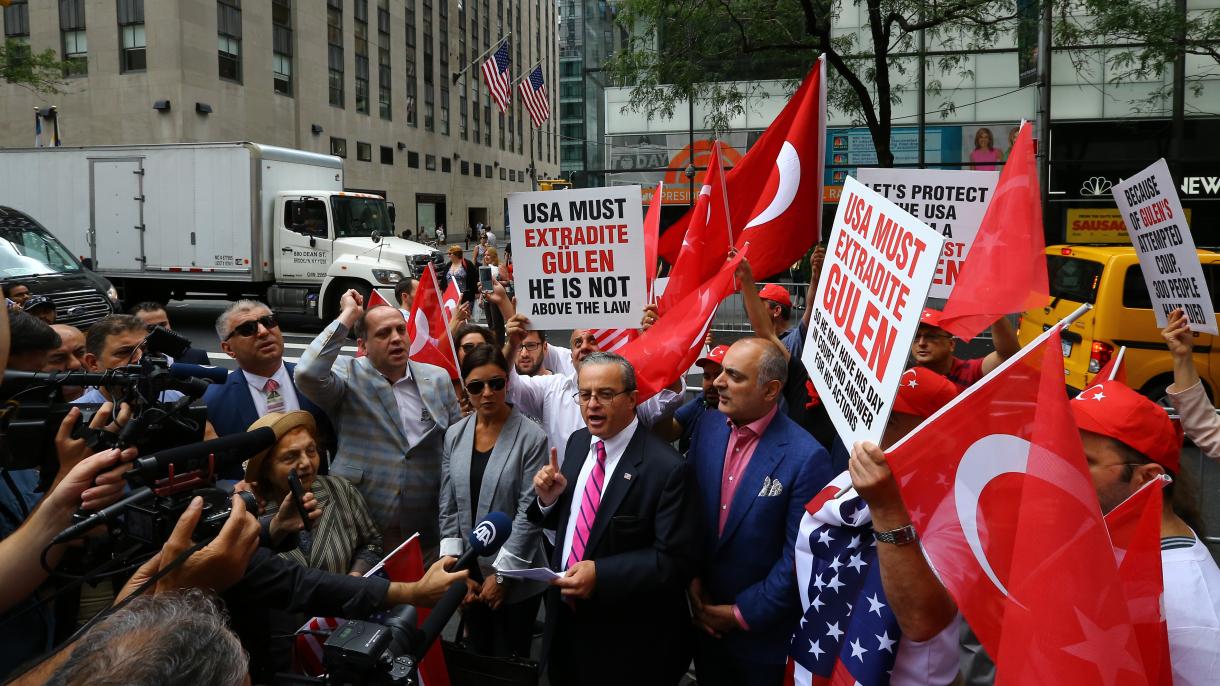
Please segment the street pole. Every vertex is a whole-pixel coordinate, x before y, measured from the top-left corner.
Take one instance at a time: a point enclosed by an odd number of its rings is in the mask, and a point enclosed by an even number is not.
[[[687,167],[685,173],[688,179],[688,198],[689,204],[692,208],[695,202],[694,189],[694,178],[696,173],[696,169],[694,163],[695,156],[694,141],[694,131],[693,122],[694,118],[693,99],[693,90],[688,97],[688,135],[689,133],[688,148],[689,154]]]
[[[918,82],[917,108],[918,114],[918,168],[925,168],[926,162],[925,144],[926,130],[926,43],[925,30],[920,29],[918,33],[918,67],[919,71]],[[922,22],[923,15],[921,11],[920,17]]]
[[[1036,131],[1038,140],[1037,155],[1039,166],[1040,186],[1044,233],[1049,233],[1046,219],[1049,213],[1050,131],[1052,74],[1051,69],[1051,54],[1052,6],[1050,0],[1041,0],[1041,28],[1039,33],[1038,58],[1039,82],[1039,103],[1036,124]],[[1054,237],[1047,235],[1046,239],[1048,243],[1059,241],[1061,237],[1057,233]]]
[[[1171,169],[1176,169],[1180,163],[1183,154],[1185,105],[1185,40],[1186,0],[1176,0],[1175,6],[1176,12],[1175,42],[1177,49],[1174,59],[1174,77],[1173,84],[1170,162]]]

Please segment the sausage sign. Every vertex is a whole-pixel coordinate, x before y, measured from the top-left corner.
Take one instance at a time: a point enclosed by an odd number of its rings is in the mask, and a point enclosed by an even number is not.
[[[513,193],[508,196],[518,311],[526,315],[535,329],[598,328],[638,328],[642,316],[645,297],[644,238],[640,186],[620,186],[590,189]]]
[[[880,442],[945,241],[940,234],[876,192],[848,176],[830,234],[825,260],[819,280],[802,360],[842,440],[849,446],[856,441]]]

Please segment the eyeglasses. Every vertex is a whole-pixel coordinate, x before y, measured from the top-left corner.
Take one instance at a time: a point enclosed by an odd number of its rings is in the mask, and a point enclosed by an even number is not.
[[[260,325],[269,330],[278,328],[279,325],[278,320],[274,314],[269,314],[256,319],[247,321],[235,326],[231,332],[223,339],[227,341],[236,335],[244,337],[250,337],[255,336],[258,332]]]
[[[490,345],[484,341],[480,343],[463,343],[460,347],[464,354],[468,354],[474,351],[478,346]]]
[[[539,342],[528,342],[521,345],[523,349],[531,353],[536,351],[543,345]]]
[[[602,389],[595,392],[584,390],[579,391],[573,394],[573,398],[579,405],[587,405],[593,398],[597,399],[599,404],[603,405],[607,405],[613,401],[617,396],[629,393],[631,391],[613,391],[609,389]]]
[[[488,385],[493,391],[498,392],[504,390],[507,380],[505,377],[496,377],[486,381],[480,380],[470,381],[465,387],[469,395],[480,395]]]
[[[953,336],[948,334],[917,333],[914,338],[914,342],[926,341],[929,342],[935,342],[938,340],[945,340],[953,338]]]

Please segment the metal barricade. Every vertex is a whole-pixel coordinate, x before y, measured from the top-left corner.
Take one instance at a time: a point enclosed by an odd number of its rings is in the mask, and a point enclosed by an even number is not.
[[[752,330],[740,293],[734,293],[724,300],[720,305],[710,327],[713,334],[749,334]],[[808,284],[786,283],[776,282],[787,290],[791,298],[793,306],[790,321],[794,323],[799,322],[803,315]],[[759,284],[760,288],[766,284]]]

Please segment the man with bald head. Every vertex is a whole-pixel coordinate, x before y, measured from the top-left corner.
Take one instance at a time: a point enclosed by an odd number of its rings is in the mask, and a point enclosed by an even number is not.
[[[725,353],[720,374],[714,382],[719,398],[717,409],[707,409],[693,436],[687,458],[693,469],[700,520],[704,564],[690,587],[690,599],[699,636],[695,661],[698,683],[715,685],[780,684],[783,680],[789,642],[801,614],[795,575],[794,546],[804,506],[833,475],[827,451],[778,407],[787,376],[788,362],[783,350],[770,339],[754,337],[737,341]]]
[[[50,327],[59,335],[61,343],[59,347],[48,355],[43,370],[64,372],[84,369],[84,358],[86,351],[84,334],[74,326],[62,324],[55,324]],[[84,388],[77,386],[65,386],[61,388],[65,401],[72,401],[84,394]]]
[[[382,530],[384,546],[388,551],[418,531],[425,551],[434,551],[438,545],[439,499],[443,438],[448,427],[462,418],[449,376],[441,367],[408,360],[410,344],[402,311],[384,304],[364,310],[362,295],[351,289],[340,298],[341,314],[312,342],[302,356],[294,376],[299,390],[325,410],[339,428],[338,447],[330,473],[347,479],[365,496],[371,514]],[[339,357],[349,331],[354,331],[361,357]]]

